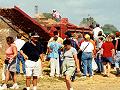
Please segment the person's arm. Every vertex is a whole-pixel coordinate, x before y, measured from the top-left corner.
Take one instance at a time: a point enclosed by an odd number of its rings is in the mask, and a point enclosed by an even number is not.
[[[12,58],[10,59],[15,59],[17,55],[18,51],[17,53],[17,47],[15,46],[13,46],[13,52],[14,54]]]
[[[112,57],[114,61],[115,59],[114,60],[115,54],[116,45],[115,48],[112,42]]]
[[[77,69],[78,74],[80,72],[79,61],[77,57],[77,54],[74,54],[73,57],[74,58]]]
[[[101,48],[101,55],[103,55],[103,48]]]
[[[44,59],[44,54],[43,53],[39,55],[41,56],[39,57],[42,62],[46,61]]]
[[[102,29],[102,34],[105,38],[106,36],[105,34]]]
[[[115,49],[112,49],[112,56],[114,59],[115,53]]]
[[[118,40],[116,40],[115,49],[116,50],[117,50],[118,44]]]
[[[25,60],[28,60],[28,57],[21,49],[20,52],[23,56]]]

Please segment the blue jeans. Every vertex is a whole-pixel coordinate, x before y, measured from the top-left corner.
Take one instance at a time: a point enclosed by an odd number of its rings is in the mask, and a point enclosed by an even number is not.
[[[95,60],[98,67],[98,71],[100,72],[103,72],[103,65],[102,60],[99,59],[99,58],[95,58],[97,59]]]
[[[94,75],[92,73],[92,53],[90,52],[83,52],[82,55],[81,60],[82,58],[83,70],[83,76],[86,76],[87,74],[88,72],[90,76]]]
[[[120,51],[117,51],[116,55],[115,56],[115,64],[116,70],[116,74],[120,74],[120,69],[119,71],[120,65]]]
[[[115,67],[118,68],[120,67],[120,59],[119,61],[115,61]]]
[[[120,51],[118,51],[115,57],[115,67],[118,68],[120,67]]]
[[[25,59],[24,58],[20,53],[19,51],[16,59],[17,65],[16,67],[17,73],[20,73],[20,60],[22,64],[23,75],[24,74],[26,74],[25,65]]]

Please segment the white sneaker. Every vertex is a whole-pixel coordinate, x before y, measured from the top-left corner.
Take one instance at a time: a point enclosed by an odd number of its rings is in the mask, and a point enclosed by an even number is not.
[[[14,83],[12,87],[9,88],[12,89],[18,89],[19,87],[17,83],[15,83],[15,85]]]
[[[90,76],[90,78],[93,78],[93,76]]]
[[[30,90],[30,87],[26,87],[26,90]]]
[[[50,77],[54,77],[54,75],[50,74]]]
[[[73,90],[73,88],[70,88],[70,90]]]
[[[2,84],[4,85],[0,86],[0,90],[4,90],[7,89],[7,85],[6,84]]]
[[[59,77],[61,76],[57,74],[57,75],[54,76]]]
[[[86,76],[83,76],[80,78],[85,79],[86,79]]]
[[[33,90],[37,90],[37,86],[33,86]]]

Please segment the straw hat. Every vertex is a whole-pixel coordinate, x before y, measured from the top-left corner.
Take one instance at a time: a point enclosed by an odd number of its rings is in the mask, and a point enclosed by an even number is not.
[[[84,36],[86,40],[90,40],[90,35],[87,34]]]

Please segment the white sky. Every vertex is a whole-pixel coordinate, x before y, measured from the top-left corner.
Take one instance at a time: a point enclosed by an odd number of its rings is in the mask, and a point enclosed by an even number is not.
[[[39,9],[38,9],[40,13],[43,12],[52,12],[53,9],[55,9],[59,11],[62,17],[66,17],[70,19],[68,20],[72,23],[79,25],[79,24],[83,17],[84,18],[88,17],[88,15],[92,16],[98,23],[102,25],[107,24],[111,24],[118,28],[120,30],[120,14],[120,0],[0,0],[0,7],[4,8],[13,7],[14,7],[15,4],[17,6],[25,12],[32,17],[34,17],[35,11],[35,10],[34,6],[37,5]]]

